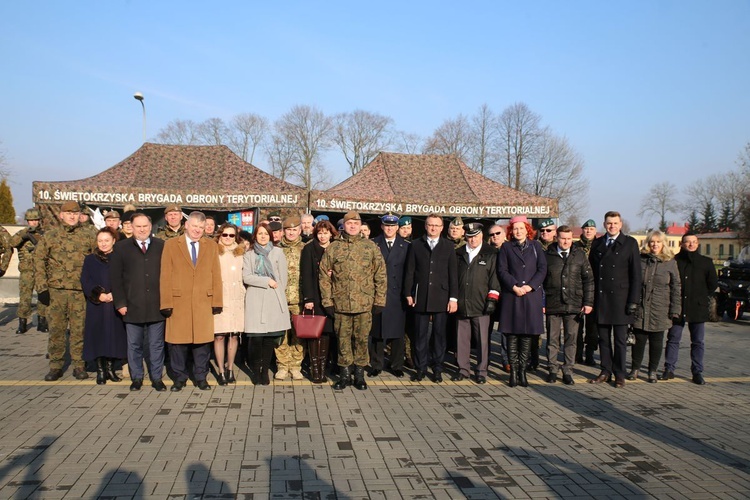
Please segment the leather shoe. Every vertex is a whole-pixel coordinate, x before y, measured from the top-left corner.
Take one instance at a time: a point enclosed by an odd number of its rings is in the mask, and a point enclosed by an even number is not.
[[[611,376],[605,373],[601,373],[600,375],[593,379],[591,379],[587,382],[593,384],[598,384],[606,382],[608,382]]]
[[[481,385],[486,383],[487,382],[486,377],[482,376],[477,376],[476,379],[476,383]]]
[[[674,374],[673,372],[665,369],[661,377],[662,380],[669,380],[674,379]]]
[[[51,369],[47,375],[45,375],[44,380],[49,382],[58,380],[59,379],[63,376],[63,371],[59,369]]]
[[[637,380],[639,375],[639,370],[637,369],[632,369],[627,376],[627,380]]]
[[[451,381],[461,381],[467,378],[466,377],[466,376],[460,373],[457,373],[451,377]]]
[[[158,392],[163,392],[167,390],[167,388],[165,384],[164,384],[162,380],[156,380],[152,381],[152,387]]]
[[[424,378],[425,376],[425,372],[421,371],[417,371],[411,378],[411,381],[421,382]]]
[[[706,383],[704,378],[701,373],[694,373],[692,379],[693,383],[697,384],[698,385],[705,385]]]
[[[567,374],[563,374],[563,379],[562,377],[563,384],[568,385],[574,385],[575,383],[573,378],[572,375]]]
[[[73,376],[78,380],[84,380],[89,378],[88,374],[85,369],[86,368],[75,368],[73,371]]]
[[[395,370],[394,369],[393,374],[395,377],[400,378],[404,377],[404,374],[403,370]]]
[[[211,387],[210,387],[209,383],[205,380],[198,380],[196,384],[197,388],[201,390],[210,390]]]
[[[171,392],[178,392],[182,390],[185,386],[186,385],[185,381],[175,381],[173,385],[170,389]]]
[[[382,371],[383,370],[375,369],[371,369],[368,374],[369,377],[377,377]]]
[[[130,391],[139,391],[141,388],[143,383],[143,379],[133,379],[130,386]]]
[[[548,384],[549,383],[556,383],[557,379],[557,373],[549,373],[546,380]]]
[[[218,373],[218,375],[216,377],[218,385],[223,386],[227,385],[228,383],[226,377],[224,373]]]
[[[624,388],[625,383],[625,379],[623,378],[616,378],[615,383],[615,388]]]
[[[433,382],[436,383],[441,383],[443,382],[443,378],[441,373],[439,372],[433,374]]]

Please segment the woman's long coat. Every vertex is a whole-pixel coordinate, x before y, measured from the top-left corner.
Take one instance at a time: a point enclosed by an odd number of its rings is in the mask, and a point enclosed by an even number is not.
[[[232,333],[243,332],[245,319],[244,315],[246,290],[243,281],[243,265],[244,245],[236,245],[232,250],[219,245],[219,258],[221,270],[223,295],[223,309],[221,314],[214,316],[214,333]]]
[[[167,319],[165,339],[167,343],[182,344],[196,344],[212,342],[214,338],[214,319],[212,307],[223,307],[223,294],[221,272],[218,253],[218,246],[214,241],[204,238],[200,239],[197,262],[194,267],[187,246],[187,236],[184,235],[165,241],[162,257],[160,280],[160,309],[172,309],[172,315]]]
[[[87,303],[84,335],[83,360],[90,361],[100,357],[119,358],[123,359],[127,357],[127,340],[125,328],[122,318],[115,309],[114,302],[100,303],[98,298],[101,293],[111,293],[111,287],[109,262],[102,260],[98,254],[91,254],[85,257],[80,280]]]
[[[678,268],[675,259],[665,259],[654,254],[641,252],[642,290],[641,300],[636,311],[634,328],[649,332],[663,332],[672,326],[672,317],[681,315],[681,288]]]
[[[543,309],[543,290],[542,286],[547,272],[547,264],[543,249],[540,243],[534,240],[528,240],[524,249],[514,241],[506,241],[500,248],[498,255],[497,269],[502,289],[500,305],[500,328],[503,333],[512,334],[540,335],[544,332]],[[520,297],[513,292],[513,286],[522,286],[527,284],[534,290]]]
[[[288,281],[288,273],[287,262],[283,252],[280,248],[274,247],[268,255],[278,286],[274,289],[269,286],[269,277],[255,275],[257,253],[252,249],[245,253],[243,267],[243,281],[248,286],[245,301],[245,322],[244,331],[249,334],[266,334],[274,332],[281,332],[291,328],[290,316],[285,292]]]

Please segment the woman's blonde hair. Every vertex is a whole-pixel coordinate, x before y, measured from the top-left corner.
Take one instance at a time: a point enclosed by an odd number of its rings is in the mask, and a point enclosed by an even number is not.
[[[651,251],[649,245],[651,241],[658,238],[662,243],[662,249],[658,256],[663,258],[663,260],[668,260],[674,257],[674,253],[672,251],[668,246],[666,236],[662,231],[656,229],[648,232],[643,242],[641,249],[641,253],[651,254]]]

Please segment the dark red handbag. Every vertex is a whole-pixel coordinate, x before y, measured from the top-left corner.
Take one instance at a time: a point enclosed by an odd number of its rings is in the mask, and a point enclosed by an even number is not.
[[[291,318],[295,331],[297,337],[301,339],[317,339],[321,337],[326,319],[326,315],[315,315],[314,313],[305,315],[306,310],[303,310],[302,314],[292,314]]]

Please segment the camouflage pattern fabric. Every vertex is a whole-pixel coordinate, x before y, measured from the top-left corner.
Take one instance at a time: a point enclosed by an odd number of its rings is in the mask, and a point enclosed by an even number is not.
[[[35,279],[35,286],[38,292],[51,289],[82,290],[80,279],[84,258],[91,253],[95,242],[95,229],[91,226],[84,226],[77,224],[73,226],[62,225],[47,231],[37,246],[34,259]]]
[[[593,240],[590,240],[586,239],[582,234],[580,238],[578,241],[574,242],[574,246],[575,245],[584,250],[587,256],[589,255],[591,247]]]
[[[11,239],[10,235],[6,229],[2,226],[0,226],[0,269],[4,274],[7,270],[13,253],[13,248],[10,241]]]
[[[38,243],[41,239],[43,232],[40,227],[28,227],[23,229],[11,237],[10,243],[17,251],[19,262],[18,267],[20,275],[19,278],[19,304],[17,312],[18,319],[30,319],[32,314],[32,297],[35,286],[34,271],[34,252]],[[38,303],[37,306],[38,316],[45,317],[47,308],[44,304]]]
[[[287,260],[288,278],[287,286],[285,291],[290,314],[300,314],[300,268],[301,252],[305,244],[300,238],[292,242],[283,236],[280,246]],[[289,370],[300,370],[304,357],[304,346],[297,337],[293,327],[283,336],[282,343],[275,350],[278,368]]]
[[[184,232],[184,226],[181,225],[179,229],[175,231],[171,229],[167,226],[159,229],[154,236],[165,241],[173,238],[181,236]]]
[[[50,288],[50,305],[48,309],[48,320],[50,329],[48,347],[50,369],[61,370],[64,366],[66,346],[66,329],[69,329],[69,342],[72,368],[84,368],[85,364],[82,358],[83,346],[84,324],[86,312],[86,301],[82,290],[55,289]]]
[[[368,339],[372,324],[372,313],[368,312],[356,314],[344,314],[336,312],[334,320],[334,327],[338,337],[338,344],[339,350],[338,361],[338,365],[342,367],[348,367],[353,364],[359,367],[367,366],[369,362]]]

